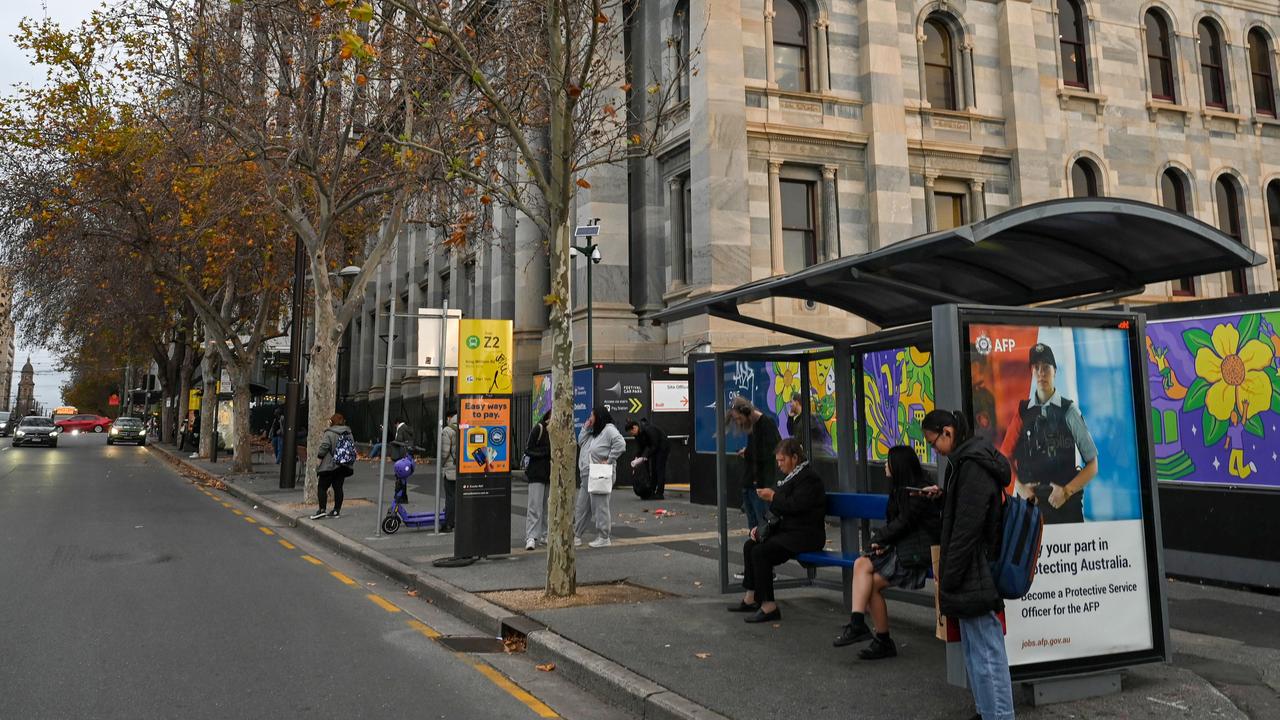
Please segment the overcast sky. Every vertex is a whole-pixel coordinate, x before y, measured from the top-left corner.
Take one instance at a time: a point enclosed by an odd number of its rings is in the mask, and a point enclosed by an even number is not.
[[[31,65],[23,52],[13,41],[19,22],[24,16],[37,17],[47,16],[64,25],[77,23],[102,3],[98,0],[47,0],[41,1],[0,0],[0,75],[0,92],[9,93],[16,83],[40,84],[44,82],[44,70]],[[14,375],[10,393],[17,394],[18,373],[29,355],[35,371],[35,396],[49,410],[61,404],[60,387],[67,375],[56,371],[60,359],[45,350],[29,348],[20,336],[15,360]]]

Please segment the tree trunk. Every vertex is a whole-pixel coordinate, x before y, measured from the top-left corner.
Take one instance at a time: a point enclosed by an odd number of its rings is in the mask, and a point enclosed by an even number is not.
[[[195,356],[194,351],[189,347],[184,355],[179,375],[178,386],[179,390],[178,403],[178,426],[180,431],[183,422],[187,420],[190,410],[190,392]]]
[[[554,597],[567,597],[576,593],[576,570],[572,528],[576,492],[577,466],[576,439],[573,435],[574,384],[573,379],[573,342],[569,298],[569,246],[571,231],[566,212],[558,225],[551,253],[552,263],[550,322],[552,330],[552,353],[553,409],[550,427],[552,452],[548,526],[548,557],[546,595]]]
[[[317,312],[316,342],[312,348],[306,381],[309,389],[307,452],[307,468],[304,499],[304,503],[314,503],[317,498],[317,479],[316,472],[318,465],[314,450],[319,446],[325,429],[336,408],[336,374],[338,350],[338,343],[320,340],[332,336],[332,325],[337,323],[330,312],[327,318]]]
[[[251,392],[249,385],[253,358],[251,357],[229,367],[233,387],[233,415],[232,428],[234,459],[232,472],[252,473],[252,441],[250,429],[250,414]]]
[[[161,441],[165,443],[172,443],[174,435],[172,425],[175,414],[173,404],[175,397],[174,387],[167,383],[162,383],[162,397],[161,422],[160,433]]]
[[[210,345],[206,347],[205,356],[202,362],[202,396],[200,414],[201,431],[199,441],[199,456],[207,458],[211,457],[216,427],[216,408],[217,402],[215,369],[217,365],[214,348]]]

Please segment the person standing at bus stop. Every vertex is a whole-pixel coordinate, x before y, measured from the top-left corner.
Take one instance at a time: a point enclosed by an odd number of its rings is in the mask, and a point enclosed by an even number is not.
[[[746,515],[749,529],[753,529],[766,520],[767,504],[757,496],[756,490],[776,487],[778,479],[773,453],[781,439],[778,427],[744,397],[736,396],[732,402],[729,414],[730,422],[748,435],[746,445],[738,454],[742,457],[744,466],[742,481],[743,510]]]
[[[940,612],[958,622],[967,676],[978,714],[970,720],[1012,720],[1014,716],[1011,679],[1000,612],[1005,608],[990,571],[990,558],[999,554],[1003,496],[1012,476],[1008,461],[987,440],[975,438],[962,414],[935,408],[921,422],[924,439],[947,463],[943,488],[929,486],[920,493],[930,498],[943,497],[939,583]]]
[[[647,499],[662,500],[664,496],[667,464],[670,452],[670,441],[665,433],[646,419],[641,419],[638,423],[633,420],[626,422],[626,432],[636,440],[635,457],[630,466],[634,469],[643,464],[647,466],[653,491]]]

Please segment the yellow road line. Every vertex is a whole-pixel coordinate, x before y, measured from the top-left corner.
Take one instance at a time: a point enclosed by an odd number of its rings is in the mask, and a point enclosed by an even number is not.
[[[243,518],[246,522],[253,523],[257,524],[257,520],[252,517],[248,516],[244,516]]]
[[[232,512],[237,515],[243,515],[243,511],[236,509],[232,509]]]
[[[401,612],[400,608],[381,597],[375,594],[368,594],[367,598],[372,602],[380,607],[390,613],[397,613]]]
[[[308,562],[314,565],[322,566],[324,563],[312,556],[305,554],[300,557]]]
[[[351,586],[358,584],[354,580],[344,574],[336,570],[329,573],[334,577],[345,584]]]
[[[442,634],[419,620],[414,619],[408,621],[408,625],[426,637],[433,640],[438,639]]]
[[[232,507],[231,503],[225,502],[221,502],[222,505],[227,508],[231,508]]]
[[[468,662],[479,672],[487,678],[495,685],[528,707],[541,718],[556,718],[560,717],[555,711],[506,677],[494,668],[482,662],[476,662],[464,657],[464,661]]]
[[[285,549],[292,550],[297,549],[294,545],[288,541],[283,539],[279,539],[278,541]]]
[[[275,534],[272,530],[266,527],[259,526],[258,529],[268,536],[271,536]]]

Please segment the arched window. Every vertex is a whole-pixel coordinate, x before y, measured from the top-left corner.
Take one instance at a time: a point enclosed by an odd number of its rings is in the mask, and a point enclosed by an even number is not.
[[[923,60],[925,68],[925,99],[933,107],[953,110],[958,109],[954,68],[953,39],[949,28],[938,18],[929,18],[924,24]]]
[[[1198,30],[1198,38],[1201,72],[1204,95],[1204,101],[1207,106],[1223,109],[1227,108],[1227,95],[1221,34],[1210,20],[1201,20]]]
[[[690,31],[689,4],[688,0],[681,0],[676,6],[673,17],[673,48],[675,55],[675,67],[679,73],[677,80],[677,99],[681,102],[687,101],[689,97],[690,61]]]
[[[1215,199],[1218,228],[1239,242],[1244,243],[1242,228],[1239,188],[1234,178],[1225,173],[1220,175],[1215,183]],[[1244,270],[1234,270],[1229,273],[1229,283],[1227,291],[1228,295],[1238,295],[1247,293],[1246,275]]]
[[[1187,182],[1182,173],[1170,167],[1162,173],[1160,182],[1161,200],[1162,206],[1177,213],[1188,214],[1189,204],[1188,199]],[[1193,277],[1184,277],[1173,282],[1173,295],[1195,295],[1194,281]]]
[[[1148,66],[1148,74],[1152,98],[1176,103],[1176,89],[1173,66],[1173,53],[1168,24],[1159,12],[1151,10],[1146,13],[1144,20]]]
[[[1079,0],[1057,0],[1058,31],[1063,79],[1064,84],[1075,87],[1088,88],[1085,26]]]
[[[1089,160],[1079,159],[1072,165],[1071,174],[1072,196],[1077,198],[1086,197],[1096,197],[1100,196],[1097,169]]]
[[[1273,180],[1268,185],[1266,193],[1270,235],[1273,246],[1273,253],[1276,259],[1277,266],[1280,266],[1280,180]]]
[[[775,16],[773,20],[773,40],[775,64],[775,80],[780,89],[796,91],[809,91],[809,41],[808,24],[805,11],[798,0],[776,0],[774,4]]]
[[[1275,117],[1276,113],[1275,88],[1273,80],[1271,50],[1270,43],[1264,31],[1256,27],[1248,33],[1248,49],[1253,95],[1256,112],[1261,115]]]

